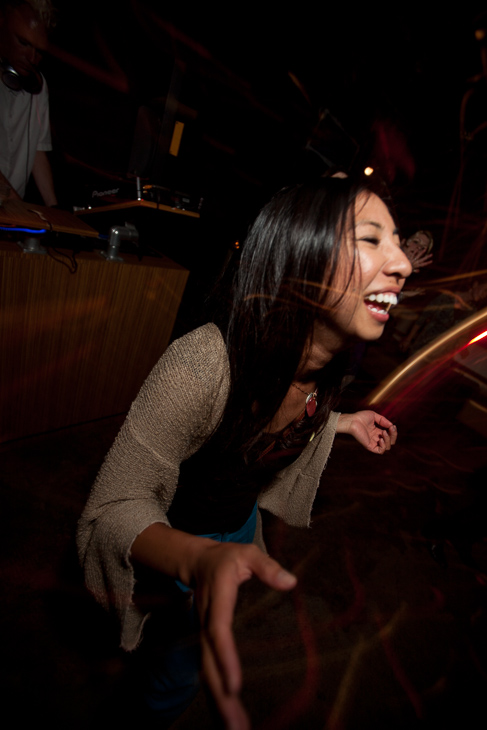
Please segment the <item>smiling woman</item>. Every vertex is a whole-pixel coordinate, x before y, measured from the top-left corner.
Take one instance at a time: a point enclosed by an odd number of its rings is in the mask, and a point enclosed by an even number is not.
[[[347,291],[335,313],[331,315],[332,326],[341,328],[342,340],[339,344],[341,350],[353,338],[363,340],[375,340],[382,334],[384,326],[389,318],[388,310],[397,303],[397,297],[403,286],[405,279],[411,272],[411,264],[401,249],[397,228],[387,207],[377,195],[362,193],[355,202],[354,229],[348,236],[348,249],[355,253],[356,265],[353,275],[353,289]],[[384,307],[376,306],[384,303]]]
[[[282,190],[264,207],[249,232],[229,298],[219,298],[215,320],[173,343],[146,381],[98,477],[79,525],[78,544],[88,586],[105,607],[114,607],[121,624],[122,647],[131,650],[138,645],[146,615],[133,597],[136,580],[139,595],[147,574],[170,579],[165,598],[177,606],[171,615],[155,610],[150,623],[167,629],[162,648],[144,650],[145,663],[138,675],[146,678],[136,718],[148,714],[168,723],[184,710],[197,692],[199,666],[228,728],[248,728],[249,723],[240,701],[241,672],[231,628],[239,585],[255,575],[273,589],[290,590],[297,580],[256,546],[263,547],[259,510],[266,509],[294,526],[309,526],[312,505],[336,432],[352,434],[371,453],[382,454],[394,444],[398,433],[392,423],[372,410],[344,415],[333,412],[340,390],[346,361],[345,352],[355,341],[377,339],[389,314],[375,303],[392,305],[411,268],[400,248],[394,222],[384,202],[367,188],[348,179],[322,179]]]

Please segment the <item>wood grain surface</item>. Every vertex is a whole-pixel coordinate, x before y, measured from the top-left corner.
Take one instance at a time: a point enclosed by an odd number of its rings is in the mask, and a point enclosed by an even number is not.
[[[167,258],[144,258],[140,263],[135,256],[124,256],[126,263],[109,263],[95,253],[82,253],[77,256],[77,272],[73,273],[64,265],[48,256],[25,254],[14,244],[0,244],[0,442],[126,411],[148,373],[168,345],[189,272]]]
[[[130,200],[91,208],[87,208],[75,211],[75,215],[79,217],[89,216],[91,214],[110,212],[133,208],[144,208],[163,211],[193,218],[200,218],[200,214],[194,211],[173,207],[160,203],[144,200]]]
[[[79,219],[74,215],[67,211],[50,208],[13,199],[7,199],[0,207],[0,225],[7,226],[22,226],[37,229],[42,229],[94,238],[98,238],[98,232],[93,228]]]

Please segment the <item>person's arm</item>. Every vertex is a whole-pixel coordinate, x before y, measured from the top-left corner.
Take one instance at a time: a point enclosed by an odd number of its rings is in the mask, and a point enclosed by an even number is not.
[[[78,548],[87,586],[95,597],[106,608],[115,607],[122,627],[121,646],[132,651],[138,644],[144,616],[133,604],[134,572],[129,557],[132,546],[137,536],[150,526],[157,523],[169,525],[167,514],[177,487],[180,464],[199,448],[219,422],[228,387],[225,381],[225,347],[218,329],[206,327],[187,335],[171,345],[149,375],[132,405],[126,420],[100,470],[78,525]]]
[[[46,206],[50,207],[58,204],[57,198],[55,193],[54,184],[51,166],[46,152],[37,150],[34,161],[32,172],[35,182]]]
[[[246,730],[249,726],[248,718],[239,697],[242,681],[241,669],[232,629],[233,619],[239,586],[254,575],[271,588],[279,590],[291,590],[296,584],[296,578],[254,545],[244,545],[233,543],[217,543],[210,539],[197,537],[158,523],[150,526],[137,537],[132,546],[131,558],[194,588],[196,605],[200,619],[203,674],[226,726],[238,730]]]
[[[397,437],[397,428],[386,418],[372,411],[365,410],[350,414],[340,414],[337,427],[337,433],[348,434],[353,436],[362,446],[373,453],[382,454],[389,449],[396,443]]]

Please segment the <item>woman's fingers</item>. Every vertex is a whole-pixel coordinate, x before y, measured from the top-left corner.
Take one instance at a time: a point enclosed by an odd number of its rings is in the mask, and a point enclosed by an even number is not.
[[[238,695],[241,688],[241,669],[232,629],[236,601],[240,584],[254,575],[271,587],[280,590],[289,590],[295,586],[296,578],[283,569],[278,563],[262,553],[256,546],[231,543],[210,546],[203,556],[198,569],[196,597],[202,628],[202,652],[203,672],[208,685],[227,727],[243,730],[249,727],[247,717]]]
[[[247,715],[240,700],[238,692],[231,692],[225,687],[224,680],[213,643],[209,639],[208,632],[203,630],[201,639],[202,649],[202,667],[205,680],[213,697],[219,713],[223,719],[226,728],[232,728],[232,730],[247,730],[250,726]]]
[[[378,437],[378,442],[380,453],[384,453],[385,451],[390,450],[391,446],[390,437],[386,429],[385,431],[381,431]]]
[[[390,450],[392,446],[396,443],[397,439],[397,427],[394,425],[386,429],[382,429],[380,433],[379,438],[382,443],[382,452]]]
[[[395,444],[397,440],[397,436],[398,434],[396,425],[392,425],[388,430],[389,436],[390,436],[391,446]]]
[[[257,547],[253,546],[255,551],[252,563],[252,572],[265,584],[274,589],[283,591],[290,590],[295,587],[297,580],[295,576],[284,569],[279,563],[263,553]]]
[[[388,429],[393,426],[392,422],[390,421],[384,416],[380,414],[373,412],[371,412],[372,417],[373,416],[375,424],[381,428],[384,429]]]
[[[390,450],[397,440],[397,427],[385,417],[374,412],[375,425],[381,429],[380,437],[383,447],[382,452],[385,451]]]
[[[214,582],[209,597],[206,615],[206,621],[202,627],[221,677],[224,690],[229,693],[239,693],[241,686],[241,670],[232,629],[235,607],[239,585],[243,582],[231,562],[223,565]]]
[[[241,670],[232,630],[234,612],[239,586],[254,575],[270,587],[279,590],[288,590],[296,586],[296,578],[285,570],[274,560],[264,554],[260,549],[253,545],[242,545],[228,543],[215,546],[218,553],[212,557],[220,562],[216,569],[210,591],[205,602],[205,618],[203,626],[223,677],[226,689],[230,692],[240,692],[241,680]]]

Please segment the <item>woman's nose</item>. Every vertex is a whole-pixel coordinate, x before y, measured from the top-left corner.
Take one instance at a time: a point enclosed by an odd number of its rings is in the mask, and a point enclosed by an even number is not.
[[[393,247],[393,252],[387,263],[386,269],[388,274],[397,276],[400,278],[407,278],[412,272],[412,267],[411,263],[402,249],[395,244],[391,244]]]

